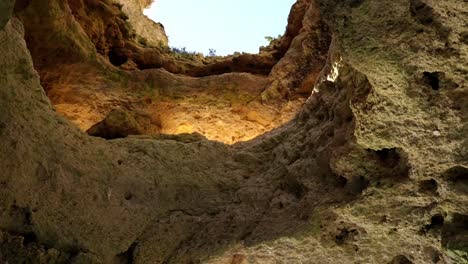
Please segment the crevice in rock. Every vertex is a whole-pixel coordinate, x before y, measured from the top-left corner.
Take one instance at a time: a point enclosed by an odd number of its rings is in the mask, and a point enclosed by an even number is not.
[[[408,163],[407,155],[402,149],[398,148],[386,148],[378,150],[367,150],[371,157],[373,156],[379,166],[383,167],[380,172],[380,176],[389,176],[395,179],[407,179],[409,176],[409,172],[410,166]]]
[[[387,166],[392,167],[396,165],[400,162],[400,156],[398,153],[396,148],[383,148],[385,149],[376,150],[375,153],[379,160],[387,165]]]
[[[118,264],[133,264],[134,262],[135,251],[138,245],[138,242],[133,242],[126,251],[121,253],[116,256],[113,263]]]
[[[438,91],[440,88],[440,78],[443,73],[439,72],[423,72],[423,79],[424,83],[430,87],[431,87],[432,90]]]
[[[415,263],[411,261],[407,256],[403,255],[398,255],[394,257],[388,264],[412,264]]]
[[[449,169],[445,172],[443,176],[448,182],[450,188],[458,192],[463,193],[468,193],[468,168],[467,168],[463,166],[456,166]]]
[[[307,191],[307,187],[302,183],[297,180],[296,178],[290,177],[286,177],[283,182],[284,183],[280,184],[280,189],[292,194],[298,199],[300,199],[304,196]]]
[[[16,225],[20,226],[22,228],[29,228],[33,223],[32,214],[32,210],[28,207],[22,207],[18,206],[15,204],[13,204],[10,209],[10,216],[14,219]]]
[[[38,243],[37,237],[35,233],[33,232],[18,232],[10,231],[12,232],[8,232],[9,235],[19,237],[21,238],[22,244],[25,247],[29,246],[29,245],[34,243]]]
[[[126,193],[125,191],[124,198],[124,199],[128,201],[132,199],[133,197],[133,196],[132,192],[128,191]]]
[[[370,183],[370,181],[363,176],[355,176],[357,177],[353,177],[346,182],[345,188],[348,192],[354,195],[358,195],[362,193],[368,187]]]
[[[451,220],[448,220],[444,225],[442,229],[442,245],[447,249],[464,251],[467,257],[468,255],[468,215],[459,213],[455,213],[451,216]]]
[[[445,222],[445,218],[443,214],[439,213],[438,213],[434,215],[433,215],[430,220],[430,223],[426,225],[422,228],[423,233],[426,233],[432,230],[439,230],[443,227]]]
[[[356,238],[359,234],[358,230],[353,228],[347,229],[349,228],[341,228],[338,233],[335,237],[335,241],[337,245],[342,245],[349,241],[352,241],[356,239]]]
[[[128,57],[126,56],[127,55],[121,54],[116,50],[112,50],[108,52],[109,61],[115,66],[120,66],[128,61]]]
[[[14,10],[14,12],[19,12],[23,10],[29,6],[32,0],[16,0]]]
[[[438,195],[438,186],[439,186],[438,182],[434,179],[430,179],[422,181],[419,184],[419,191],[423,193],[426,193],[434,195]]]
[[[432,7],[427,4],[424,0],[411,0],[410,3],[410,7],[411,13],[420,23],[425,25],[429,25],[434,22],[434,11]]]

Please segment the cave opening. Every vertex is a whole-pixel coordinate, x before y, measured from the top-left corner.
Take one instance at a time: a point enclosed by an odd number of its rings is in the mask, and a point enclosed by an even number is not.
[[[124,55],[120,54],[116,51],[115,50],[111,50],[108,55],[109,56],[109,60],[112,64],[116,66],[120,66],[128,61],[128,58]]]
[[[290,0],[272,4],[260,1],[256,4],[239,2],[222,4],[211,1],[203,1],[199,3],[181,2],[174,4],[177,10],[159,10],[175,17],[186,29],[176,33],[187,37],[190,43],[201,39],[205,44],[213,44],[213,39],[227,41],[227,47],[209,46],[213,49],[208,56],[191,53],[191,47],[171,48],[166,33],[171,26],[156,23],[149,19],[151,11],[172,1],[138,1],[138,5],[124,2],[101,1],[99,5],[92,1],[68,0],[71,20],[63,24],[61,30],[67,32],[60,41],[44,41],[43,32],[53,25],[37,25],[34,11],[35,5],[30,4],[23,8],[18,13],[26,28],[26,39],[44,88],[56,110],[90,135],[111,140],[136,135],[173,135],[198,133],[210,140],[231,144],[251,140],[279,127],[290,121],[299,113],[308,97],[314,92],[315,83],[325,65],[331,41],[331,36],[321,20],[308,24],[302,24],[308,6],[300,1]],[[292,44],[296,38],[300,41],[305,38],[313,38],[315,46],[305,49]],[[47,42],[55,47],[48,52],[44,52]],[[196,21],[207,22],[212,26],[197,26]],[[269,12],[262,11],[262,3],[272,8]],[[229,21],[229,15],[245,14],[241,20],[237,15]],[[255,46],[256,51],[245,47],[246,43]],[[83,30],[69,30],[70,24]],[[338,75],[334,64],[331,75]],[[205,30],[218,31],[218,35]],[[202,50],[194,46],[193,50]]]
[[[278,39],[284,32],[289,12],[296,0],[286,0],[273,2],[266,0],[248,1],[250,0],[228,1],[204,0],[200,1],[180,0],[176,1],[168,0],[158,0],[145,10],[144,14],[154,21],[162,23],[168,36],[170,45],[176,48],[203,54],[207,56],[224,56],[236,53],[258,53],[261,46],[267,46],[272,42]],[[267,5],[268,10],[264,10]]]
[[[40,0],[19,7],[14,17],[0,20],[0,52],[3,56],[0,83],[0,184],[2,191],[0,202],[0,262],[17,263],[290,263],[315,260],[319,263],[371,263],[378,259],[385,263],[464,263],[468,247],[467,178],[464,112],[451,106],[460,102],[467,93],[458,58],[437,51],[444,43],[427,32],[412,34],[422,27],[414,22],[408,9],[410,0],[388,3],[377,1],[320,1],[300,0],[308,15],[295,11],[278,49],[248,56],[226,57],[217,60],[177,57],[144,39],[139,22],[146,23],[125,4],[132,2],[136,5],[149,0]],[[440,4],[429,3],[443,26],[447,24],[455,35],[464,30],[458,8],[445,0]],[[161,135],[198,132],[211,139],[229,144],[245,140],[288,122],[301,108],[301,114],[279,130],[248,143],[231,147],[192,135]],[[139,133],[142,137],[108,141],[87,136],[56,113],[66,116],[82,128],[96,128],[96,136],[114,139]],[[445,71],[434,77],[422,78],[429,67]],[[333,33],[332,48],[326,25],[320,25],[321,15]],[[315,1],[321,9],[315,10],[304,5]],[[450,7],[451,16],[446,16],[441,7]],[[420,97],[425,91],[430,98],[430,102]],[[415,49],[414,43],[428,46]],[[458,40],[451,35],[450,42]]]

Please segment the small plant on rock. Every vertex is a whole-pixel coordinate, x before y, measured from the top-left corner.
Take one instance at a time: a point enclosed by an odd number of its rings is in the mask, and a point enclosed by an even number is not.
[[[215,57],[216,55],[216,50],[214,49],[209,49],[209,53],[208,56],[211,57]]]

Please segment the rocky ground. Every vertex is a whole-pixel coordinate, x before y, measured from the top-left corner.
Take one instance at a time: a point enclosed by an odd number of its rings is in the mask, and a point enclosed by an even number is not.
[[[132,28],[131,20],[139,17],[125,13],[125,9],[146,6],[145,0],[126,5],[104,0],[52,0],[20,1],[6,0],[0,3],[0,260],[6,263],[345,263],[468,263],[468,167],[467,4],[462,0],[322,0],[299,0],[292,9],[285,36],[259,54],[210,59],[181,56],[161,47],[138,42],[138,27]]]

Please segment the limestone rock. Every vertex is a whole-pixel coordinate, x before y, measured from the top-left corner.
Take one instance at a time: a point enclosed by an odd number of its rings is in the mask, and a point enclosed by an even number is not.
[[[128,111],[123,109],[115,109],[110,112],[105,118],[105,119],[91,127],[91,128],[87,130],[88,135],[110,139],[123,138],[130,135],[155,134],[159,133],[159,128],[157,124],[153,124],[150,116],[133,112]]]
[[[107,52],[118,46],[123,54],[132,50],[139,57],[143,49],[124,34],[126,27],[121,10],[105,1],[75,1],[36,0],[16,10],[20,20],[13,17],[0,33],[0,164],[0,262],[65,263],[217,263],[306,263],[312,260],[319,263],[465,263],[467,259],[467,147],[468,107],[467,103],[465,25],[468,13],[463,2],[450,0],[384,0],[311,0],[309,14],[318,14],[302,22],[325,25],[332,37],[323,69],[318,77],[308,78],[317,65],[306,65],[307,74],[301,73],[298,64],[280,71],[303,77],[310,83],[316,79],[313,92],[295,117],[280,127],[251,140],[233,145],[208,140],[199,135],[153,136],[130,137],[108,141],[89,136],[55,111],[52,101],[80,110],[86,100],[95,114],[105,115],[117,106],[147,111],[154,103],[168,111],[205,105],[226,113],[244,106],[258,113],[265,109],[258,99],[268,84],[268,78],[247,73],[235,73],[197,78],[172,74],[162,69],[125,71],[109,62]],[[292,44],[286,53],[308,50]],[[313,38],[299,38],[297,42],[308,46]],[[190,115],[190,120],[204,119],[203,113]],[[117,120],[133,120],[128,112]],[[323,36],[305,31],[310,36]],[[110,32],[101,31],[109,25]],[[164,56],[153,55],[162,61]]]
[[[3,29],[6,24],[10,19],[13,9],[15,1],[13,0],[5,0],[0,3],[0,30]]]
[[[284,55],[273,68],[269,76],[272,82],[271,86],[263,93],[264,101],[286,98],[293,98],[299,96],[308,96],[312,91],[316,81],[326,63],[331,37],[328,27],[320,18],[321,14],[317,6],[316,1],[308,0],[301,0],[294,5],[289,16],[289,23],[285,35],[282,40],[283,46],[287,47]]]
[[[128,21],[132,26],[133,30],[135,30],[137,41],[146,45],[161,46],[168,46],[168,39],[165,32],[162,24],[154,22],[143,14],[143,10],[149,7],[153,1],[151,0],[113,0],[117,3],[122,4],[122,10],[128,17]]]

